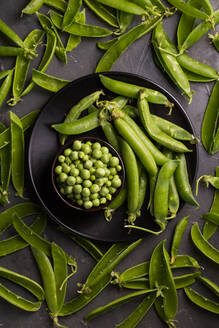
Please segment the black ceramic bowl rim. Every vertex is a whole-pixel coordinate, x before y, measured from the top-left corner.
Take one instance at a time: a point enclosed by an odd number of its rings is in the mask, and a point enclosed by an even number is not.
[[[124,187],[125,177],[125,170],[123,161],[120,155],[116,149],[110,144],[106,141],[100,138],[96,137],[85,136],[83,137],[79,137],[71,138],[68,142],[67,140],[66,144],[60,147],[53,161],[51,171],[51,178],[53,187],[56,193],[63,202],[68,206],[69,206],[74,209],[77,210],[85,212],[94,212],[102,210],[108,206],[116,197],[122,189]],[[102,145],[108,147],[111,152],[112,153],[119,158],[119,161],[122,168],[122,170],[118,172],[119,177],[120,176],[122,183],[121,185],[113,195],[111,200],[97,207],[93,207],[89,209],[86,209],[73,203],[74,202],[69,202],[60,192],[55,181],[55,167],[57,164],[59,155],[63,154],[64,150],[67,148],[71,147],[73,143],[76,140],[85,141],[98,142]]]

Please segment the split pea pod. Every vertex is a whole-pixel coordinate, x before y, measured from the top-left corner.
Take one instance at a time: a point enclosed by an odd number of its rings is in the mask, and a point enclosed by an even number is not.
[[[146,91],[148,96],[148,102],[154,103],[157,104],[164,105],[171,108],[173,107],[173,104],[169,102],[169,101],[165,95],[158,91],[140,86],[131,84],[121,81],[110,78],[107,76],[103,75],[99,75],[101,83],[102,83],[105,88],[116,94],[128,97],[137,99],[139,95],[139,91],[142,89]]]
[[[44,3],[44,0],[30,0],[28,4],[22,9],[22,13],[27,14],[33,14],[38,10],[39,10]]]
[[[172,138],[161,130],[159,128],[154,122],[151,116],[150,110],[149,108],[148,99],[146,91],[142,90],[141,89],[138,101],[138,108],[141,121],[145,129],[151,138],[161,145],[175,152],[179,152],[180,153],[185,152],[189,152],[190,150],[181,142]]]
[[[189,218],[190,217],[186,216],[178,222],[175,229],[173,238],[171,248],[171,264],[175,262],[176,257],[178,253],[179,248],[183,235],[184,232],[187,226]]]
[[[53,124],[52,127],[53,129],[62,134],[67,135],[73,135],[82,133],[90,131],[98,127],[100,123],[99,122],[99,116],[100,112],[98,111],[96,111],[81,118],[72,122],[73,123],[65,123]]]
[[[83,111],[87,109],[96,102],[103,93],[103,91],[99,90],[101,91],[96,91],[81,99],[81,100],[71,107],[66,116],[63,123],[71,123],[78,119],[80,115]],[[60,138],[60,142],[63,146],[67,138],[65,135],[61,135]]]
[[[219,286],[217,284],[210,280],[205,277],[201,276],[199,276],[198,279],[201,283],[211,290],[215,295],[219,297]]]
[[[62,23],[62,29],[63,29],[74,21],[74,19],[78,11],[79,11],[82,4],[82,0],[69,0],[67,4],[67,7],[65,12],[64,15]]]
[[[127,182],[127,199],[128,215],[128,219],[127,219],[129,224],[134,224],[136,217],[138,209],[139,197],[139,172],[136,157],[132,149],[126,141],[121,138],[119,138],[119,143],[121,151],[123,161],[125,166]],[[134,197],[132,196],[135,195]]]
[[[133,42],[152,30],[159,22],[161,19],[161,17],[156,17],[149,20],[134,27],[126,33],[119,37],[117,41],[106,51],[100,60],[96,68],[95,72],[101,72],[110,71],[113,65],[117,60],[126,50]],[[128,94],[129,98],[131,95]]]
[[[194,290],[194,289],[188,287],[184,289],[184,290],[187,296],[193,303],[202,308],[206,310],[214,313],[219,314],[219,303],[217,303],[207,298]]]
[[[7,96],[12,84],[13,74],[14,73],[13,68],[5,78],[0,88],[0,108],[1,106],[2,105],[4,101]]]
[[[32,81],[39,86],[43,88],[52,92],[57,92],[63,88],[65,86],[71,82],[70,80],[66,80],[55,77],[39,71],[35,69],[33,69],[32,72]]]
[[[174,177],[175,177],[176,186],[180,196],[185,202],[193,206],[199,206],[199,205],[194,196],[192,192],[191,185],[190,185],[188,173],[187,168],[186,158],[184,154],[182,153],[177,153],[179,154],[175,154],[175,158],[179,161]]]
[[[107,9],[99,3],[97,1],[93,0],[84,0],[85,4],[99,17],[104,21],[108,23],[110,25],[114,27],[118,27],[118,25],[117,18]]]
[[[128,0],[120,0],[119,2],[116,0],[97,0],[98,3],[101,3],[105,5],[122,11],[136,15],[144,15],[146,14],[146,10],[132,2]]]
[[[64,0],[44,0],[44,4],[48,6],[56,9],[62,12],[66,12],[65,11],[67,7],[67,2]]]
[[[167,224],[168,214],[168,198],[170,182],[170,179],[173,175],[177,167],[178,163],[178,161],[174,160],[168,160],[161,168],[158,174],[154,192],[154,213],[155,221],[160,227],[162,231],[165,230]]]
[[[115,118],[114,120],[114,124],[118,132],[123,138],[132,148],[143,165],[148,173],[153,176],[156,175],[158,169],[155,161],[151,154],[147,148],[144,144],[138,137],[134,130],[130,130],[128,124],[121,118]]]
[[[14,113],[10,112],[10,121],[11,143],[11,167],[12,173],[11,171],[13,185],[17,193],[16,193],[19,197],[23,198],[24,180],[24,150],[25,152],[24,146],[25,148],[24,140],[23,127],[20,119]]]

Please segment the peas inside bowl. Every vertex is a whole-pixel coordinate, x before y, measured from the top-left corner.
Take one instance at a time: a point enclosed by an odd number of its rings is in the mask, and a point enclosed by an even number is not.
[[[124,166],[121,158],[117,151],[107,142],[98,138],[92,137],[81,137],[83,138],[72,139],[64,146],[60,148],[53,162],[52,169],[52,183],[56,192],[65,204],[75,209],[83,211],[97,211],[105,208],[118,194],[124,185],[125,173]]]

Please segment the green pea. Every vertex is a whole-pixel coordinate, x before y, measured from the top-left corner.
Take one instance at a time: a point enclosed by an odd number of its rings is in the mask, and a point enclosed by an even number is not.
[[[64,189],[66,196],[68,194],[72,194],[73,188],[72,186],[65,186]]]
[[[108,193],[109,195],[109,189],[105,186],[103,186],[100,191],[100,195],[103,196],[107,196]]]
[[[68,176],[66,173],[62,172],[59,176],[60,182],[65,182],[67,180]]]
[[[103,162],[101,160],[97,160],[94,164],[95,167],[97,168],[104,167],[105,166]]]
[[[77,166],[77,168],[80,170],[78,171],[82,171],[84,168],[84,167],[82,163],[79,163]]]
[[[91,169],[93,165],[92,161],[88,159],[89,160],[86,160],[84,164],[84,168],[89,169]]]
[[[120,178],[114,177],[112,181],[112,187],[117,188],[119,188],[121,186],[122,182]]]
[[[109,149],[107,147],[103,146],[102,148],[101,146],[101,150],[103,154],[108,154],[109,153]]]
[[[94,199],[93,201],[93,205],[94,207],[98,207],[100,204],[100,200],[98,199]]]
[[[101,148],[101,144],[99,142],[95,142],[93,145],[93,149],[100,150]]]
[[[83,144],[81,148],[84,153],[86,154],[90,154],[92,151],[90,145],[87,144]]]
[[[110,194],[114,194],[117,190],[117,189],[113,187],[109,187],[109,192]]]
[[[111,157],[109,162],[110,166],[115,167],[118,165],[119,165],[119,161],[118,157],[113,156]]]
[[[64,195],[65,193],[65,191],[63,187],[60,188],[60,193]]]
[[[92,146],[92,142],[91,141],[87,141],[86,144],[90,146]]]
[[[100,204],[103,204],[101,205],[106,204],[107,200],[105,197],[101,197],[103,198],[100,198]]]
[[[97,193],[92,193],[90,197],[91,200],[94,200],[99,198],[99,194]]]
[[[83,151],[79,151],[78,154],[79,158],[82,159],[84,158],[85,154]]]
[[[58,160],[60,163],[64,163],[65,160],[65,156],[64,155],[60,155],[58,156]]]
[[[110,174],[108,178],[110,180],[111,180],[115,177],[114,176]]]
[[[63,166],[60,165],[56,166],[55,171],[56,174],[60,174],[62,171],[62,167]]]
[[[111,194],[107,194],[106,197],[107,200],[111,201],[112,199],[112,195]]]
[[[70,194],[66,194],[66,198],[67,198],[71,200],[73,200],[73,194],[69,193]]]
[[[73,188],[74,192],[74,193],[78,194],[82,192],[82,186],[80,184],[76,184],[76,186],[75,184]]]
[[[92,155],[95,159],[100,159],[102,155],[102,152],[98,149],[94,149]]]
[[[71,169],[70,173],[71,175],[76,177],[77,176],[79,175],[79,169],[78,168],[74,168],[72,169]]]
[[[93,184],[90,189],[91,193],[97,193],[101,190],[100,189],[99,185],[95,184]]]
[[[95,173],[96,169],[93,167],[90,168],[90,172],[91,174]]]
[[[73,150],[80,150],[82,146],[82,144],[80,140],[75,140],[73,144]]]
[[[72,151],[70,155],[69,156],[72,161],[78,160],[78,152],[76,151]]]
[[[118,172],[122,170],[122,166],[121,165],[117,165],[116,168],[116,169]]]
[[[95,181],[96,180],[96,176],[92,174],[90,178],[91,181]]]
[[[64,155],[66,156],[70,156],[70,155],[72,152],[73,151],[69,148],[66,148],[64,151]]]
[[[74,195],[75,200],[82,200],[82,197],[80,193]]]
[[[89,155],[85,154],[82,160],[85,162],[89,160]]]
[[[103,154],[101,158],[101,161],[106,164],[109,162],[109,154]]]
[[[76,177],[76,182],[77,184],[81,184],[83,180],[81,180],[83,179],[79,176]]]
[[[69,165],[71,169],[75,168],[75,164],[72,163]]]
[[[66,182],[69,186],[73,186],[76,182],[76,178],[73,176],[69,176],[66,181]]]
[[[110,180],[107,180],[105,184],[106,184],[107,187],[111,187],[112,183]]]
[[[103,186],[105,182],[103,179],[104,178],[97,178],[95,181],[96,184],[100,186]]]
[[[89,188],[85,187],[82,189],[82,195],[83,197],[87,197],[90,196],[90,192],[91,193]]]
[[[82,179],[86,179],[86,180],[90,178],[90,171],[86,169],[83,169],[81,172],[81,177]]]
[[[105,168],[105,176],[109,177],[111,173],[109,169],[107,168]]]
[[[105,175],[105,169],[103,168],[99,168],[101,167],[97,168],[96,172],[96,176],[100,178],[100,177],[104,177]]]
[[[88,196],[84,196],[83,198],[83,202],[85,202],[90,201],[90,197]]]
[[[91,201],[85,201],[83,204],[83,205],[85,209],[89,209],[92,208],[93,204]]]
[[[78,205],[81,206],[83,205],[83,200],[82,199],[78,199],[77,202]]]
[[[68,173],[71,171],[70,165],[69,167],[66,163],[62,163],[62,168],[63,172]]]
[[[76,167],[78,167],[76,166],[80,164],[80,160],[78,159],[74,161],[75,168]]]
[[[71,157],[66,157],[65,159],[65,163],[68,165],[70,165],[72,162],[70,158]]]
[[[90,188],[92,186],[92,182],[89,180],[84,180],[83,182],[83,186],[87,188]]]
[[[115,176],[117,173],[117,171],[115,167],[111,167],[110,170],[111,175]]]

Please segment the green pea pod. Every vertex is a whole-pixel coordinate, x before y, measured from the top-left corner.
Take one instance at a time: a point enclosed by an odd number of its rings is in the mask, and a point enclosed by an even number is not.
[[[121,151],[122,157],[125,167],[127,183],[127,201],[128,215],[128,219],[127,219],[129,224],[134,224],[137,215],[139,199],[139,172],[136,158],[134,153],[132,149],[126,141],[121,138],[119,138],[119,143]],[[135,197],[132,196],[135,195]]]
[[[131,105],[127,104],[126,107],[125,105],[123,109],[122,107],[123,112],[133,119],[139,118],[138,117],[138,109],[135,107]]]
[[[67,7],[67,2],[64,0],[44,0],[44,4],[49,6],[50,7],[54,8],[62,12],[65,12]]]
[[[80,8],[82,4],[82,0],[69,0],[67,6],[63,19],[62,24],[62,29],[63,29],[67,26],[72,23],[75,17],[75,16],[80,9]]]
[[[161,145],[175,152],[188,152],[190,151],[183,143],[179,141],[174,139],[167,134],[160,130],[158,126],[156,126],[151,116],[147,96],[147,94],[145,90],[141,90],[140,93],[138,101],[138,108],[141,121],[145,129],[151,138]]]
[[[0,241],[0,256],[4,256],[15,252],[24,248],[28,246],[29,244],[23,239],[18,235],[16,235],[14,236]],[[47,221],[46,219],[46,215],[42,214],[41,214],[37,216],[37,217],[31,225],[30,228],[31,229],[36,233],[40,235],[45,229]]]
[[[13,90],[13,98],[9,99],[8,104],[11,106],[15,106],[20,99],[20,95],[21,95],[24,88],[25,83],[29,68],[31,60],[26,58],[22,55],[19,55],[16,60],[14,76],[13,85],[12,92]],[[34,51],[42,38],[44,36],[44,32],[36,29],[29,33],[29,34],[24,41],[24,44],[26,48],[32,50],[30,51]]]
[[[16,193],[19,197],[23,198],[24,180],[24,140],[23,127],[21,121],[14,113],[10,112],[10,120],[11,142],[11,172],[13,185],[17,193]]]
[[[104,75],[100,74],[99,76],[101,82],[105,88],[116,94],[118,94],[126,97],[133,98],[137,99],[139,95],[139,91],[142,89],[146,91],[148,96],[148,102],[154,103],[157,104],[161,104],[171,108],[173,107],[173,104],[169,102],[169,101],[166,96],[161,93],[158,91],[140,86],[135,85],[131,84],[121,81],[112,79]]]
[[[124,282],[130,281],[134,279],[136,280],[137,279],[147,276],[149,273],[149,262],[144,262],[125,270],[121,275],[120,273],[119,280],[121,281],[121,285]]]
[[[110,25],[114,27],[118,27],[118,24],[117,19],[112,13],[99,3],[97,1],[93,0],[84,0],[85,4],[99,17],[104,21],[108,23]]]
[[[177,255],[176,254],[175,261],[171,266],[172,269],[185,268],[189,267],[194,268],[200,268],[200,266],[198,262],[193,258],[191,256],[185,255]]]
[[[1,172],[1,176],[0,195],[0,202],[3,206],[7,203],[9,203],[8,195],[9,195],[8,189],[10,181],[11,175],[11,151],[10,146],[8,143],[7,145],[0,149],[0,154]],[[2,124],[3,129],[0,131],[2,132],[6,130],[6,127]]]
[[[51,264],[48,258],[45,253],[40,250],[33,247],[31,247],[32,252],[38,266],[41,276],[45,293],[46,302],[50,311],[54,314],[56,314],[58,309],[56,286],[55,275]]]
[[[119,193],[107,207],[107,208],[104,209],[104,216],[105,218],[108,222],[111,221],[113,212],[117,210],[126,200],[127,196],[127,188],[125,184],[124,186],[120,192]]]
[[[71,34],[80,36],[89,37],[103,37],[111,34],[112,32],[105,28],[100,27],[98,26],[94,26],[85,24],[81,24],[76,22],[74,22],[64,28],[63,31],[67,32]],[[61,29],[62,19],[63,21],[63,16],[51,10],[50,11],[50,16],[53,23],[57,28]]]
[[[177,29],[177,39],[178,47],[180,48],[183,43],[186,39],[190,32],[193,30],[195,23],[196,18],[193,17],[188,15],[189,14],[182,13],[182,14],[179,21]],[[188,4],[189,4],[197,9],[201,9],[201,2],[198,0],[188,0]]]
[[[199,281],[212,291],[215,295],[219,297],[219,286],[212,281],[202,276],[199,276],[198,279]]]
[[[180,276],[174,277],[174,281],[176,289],[179,289],[187,287],[196,282],[196,279],[198,279],[200,275],[200,272],[195,272],[193,273]]]
[[[146,9],[147,13],[147,14],[150,18],[150,15],[160,16],[163,11],[165,11],[165,8],[159,0],[155,1],[145,0],[133,0],[133,2]]]
[[[13,74],[14,71],[13,68],[5,78],[0,88],[0,108],[1,106],[2,105],[4,101],[7,96],[12,84]]]
[[[69,52],[71,51],[79,45],[81,41],[81,37],[79,36],[74,35],[70,34],[68,40],[66,48],[66,51]],[[85,24],[85,9],[81,12],[77,13],[75,17],[75,21],[81,24]]]
[[[212,26],[212,23],[208,21],[204,21],[200,23],[189,33],[189,34],[185,40],[179,48],[180,52],[180,53],[184,53],[186,49],[187,49],[193,45],[200,39],[205,35]],[[215,25],[219,23],[219,9],[214,12],[214,21]]]
[[[115,38],[111,39],[107,41],[100,41],[96,43],[97,47],[102,50],[108,50],[118,39],[119,38]]]
[[[44,0],[30,0],[29,2],[23,10],[22,8],[22,13],[27,14],[33,14],[38,10],[39,10],[44,3]]]
[[[182,12],[186,14],[195,18],[198,18],[205,21],[209,19],[209,15],[198,9],[194,7],[188,3],[186,3],[182,0],[168,0],[169,3],[178,9]]]
[[[15,272],[7,269],[3,267],[0,267],[0,276],[17,284],[23,287],[35,296],[39,301],[43,301],[45,298],[44,290],[43,289],[38,283],[31,279],[25,276]]]
[[[100,60],[96,68],[95,72],[101,72],[110,71],[113,65],[117,60],[126,50],[133,42],[152,30],[160,21],[163,18],[159,17],[155,17],[133,28],[126,33],[119,37],[119,39],[108,49]],[[128,94],[129,98],[130,97],[132,96]]]
[[[145,297],[144,299],[130,315],[124,320],[121,323],[116,325],[115,327],[118,328],[133,328],[137,327],[138,323],[142,320],[155,301],[157,296],[157,292],[151,292],[151,294],[150,295]]]
[[[116,9],[129,13],[137,15],[145,15],[146,13],[145,9],[144,9],[141,7],[130,1],[126,0],[120,0],[119,2],[116,0],[97,0],[97,2]]]
[[[0,56],[13,56],[24,55],[24,50],[25,49],[16,47],[4,46],[0,46]]]
[[[175,229],[173,238],[171,248],[171,264],[175,262],[176,257],[178,253],[179,248],[183,235],[184,232],[187,226],[189,218],[189,216],[186,216],[178,222]]]
[[[177,188],[178,191],[181,198],[187,203],[193,206],[199,206],[199,205],[194,196],[191,188],[188,175],[186,159],[185,155],[183,153],[179,153],[175,155],[175,160],[176,158],[179,162],[179,163],[176,170],[174,175]]]
[[[52,127],[54,130],[62,134],[69,135],[73,135],[82,133],[90,131],[98,127],[99,125],[99,111],[98,111],[87,115],[82,118],[75,121],[71,123],[67,123],[53,124]]]
[[[219,190],[219,177],[216,176],[216,177],[212,175],[204,175],[200,176],[197,180],[196,185],[196,196],[198,193],[198,187],[201,180],[205,183],[205,184],[208,189],[209,185],[210,185],[216,189]]]
[[[17,295],[5,287],[1,284],[0,285],[0,297],[1,297],[8,302],[26,311],[28,311],[32,312],[37,311],[40,309],[41,305],[42,302],[38,301],[39,302],[32,302],[23,298],[23,297]]]
[[[113,126],[109,121],[105,120],[100,120],[100,124],[106,138],[109,143],[119,152],[120,150],[119,148],[118,137],[115,130]]]
[[[40,207],[36,204],[32,202],[27,202],[25,203],[21,203],[8,208],[0,214],[0,234],[4,232],[8,227],[12,225],[13,217],[14,213],[17,213],[20,217],[24,218],[23,217],[39,213],[40,209]]]
[[[132,14],[127,13],[120,10],[117,10],[117,20],[119,24],[119,30],[113,33],[117,35],[123,34],[132,22],[134,15]]]
[[[217,81],[214,86],[206,109],[205,112],[204,117],[202,122],[201,133],[202,142],[205,149],[208,153],[213,154],[212,150],[212,146],[214,141],[215,136],[217,127],[218,115],[218,99],[219,85],[219,81]]]
[[[213,16],[214,12],[214,10],[210,1],[208,0],[202,0],[200,1],[204,11],[211,17]]]
[[[219,264],[219,251],[215,248],[205,239],[200,231],[199,227],[197,222],[192,226],[191,231],[191,237],[194,244],[199,250],[199,251],[207,257],[212,261]]]
[[[163,287],[160,295],[156,299],[154,304],[158,314],[165,323],[170,324],[175,317],[178,305],[178,301],[177,296],[175,284],[173,278],[169,264],[169,256],[165,248],[165,240],[159,243],[154,250],[152,254],[150,262],[149,275],[150,288]]]
[[[219,33],[217,32],[214,34],[208,34],[208,36],[210,40],[213,44],[216,50],[219,52]]]
[[[211,78],[205,77],[201,75],[197,74],[187,70],[184,67],[183,70],[187,77],[190,82],[201,82],[201,83],[214,81],[216,80],[215,78]]]
[[[149,289],[149,285],[148,278],[141,278],[134,280],[134,279],[123,283],[120,287],[128,289],[143,290]]]
[[[33,125],[39,112],[38,110],[34,111],[33,111],[26,115],[21,118],[21,121],[24,132],[25,131]],[[10,128],[7,129],[1,133],[0,134],[0,147],[4,146],[6,143],[10,142]]]
[[[214,302],[202,295],[197,292],[191,288],[188,287],[184,289],[184,290],[187,296],[193,303],[202,308],[206,310],[214,313],[219,314],[219,303]]]
[[[131,293],[127,295],[117,299],[109,303],[104,306],[102,306],[88,313],[85,318],[85,321],[88,322],[99,316],[112,310],[118,306],[122,304],[129,303],[127,302],[131,301],[139,296],[154,292],[157,290],[155,289],[149,289],[147,290],[139,291]]]
[[[0,19],[0,31],[5,35],[12,41],[20,47],[23,48],[25,48],[25,44],[24,43],[21,39],[2,19]]]
[[[34,69],[32,71],[32,81],[39,86],[43,88],[52,92],[57,92],[63,88],[65,86],[71,82],[71,81],[58,78],[51,75],[46,74]]]
[[[57,312],[61,309],[64,303],[64,302],[66,291],[67,284],[66,283],[62,284],[64,283],[66,279],[68,274],[67,265],[67,260],[65,252],[56,244],[53,241],[51,245],[51,250],[53,262],[55,281],[56,286],[57,306]]]
[[[141,213],[141,209],[144,203],[146,192],[147,191],[148,177],[146,172],[144,168],[141,168],[139,178],[139,186],[138,203],[137,209],[136,213],[138,217]]]
[[[87,109],[93,104],[97,101],[98,101],[99,97],[103,94],[103,91],[101,89],[100,91],[96,91],[83,98],[77,103],[71,107],[66,116],[63,123],[72,123],[78,119],[81,113]],[[60,135],[59,137],[61,145],[64,145],[65,142],[67,138],[68,137],[64,135]]]
[[[46,45],[46,49],[44,53],[43,57],[38,67],[38,71],[43,72],[46,70],[52,59],[54,55],[56,47],[56,37],[55,33],[51,30],[47,30],[46,35],[47,41]],[[33,89],[34,85],[35,85],[33,81],[31,81],[27,87],[24,90],[21,95],[22,96],[26,95],[28,93]]]
[[[3,78],[7,77],[7,75],[12,71],[10,70],[4,70],[0,72],[0,80],[5,79]]]

